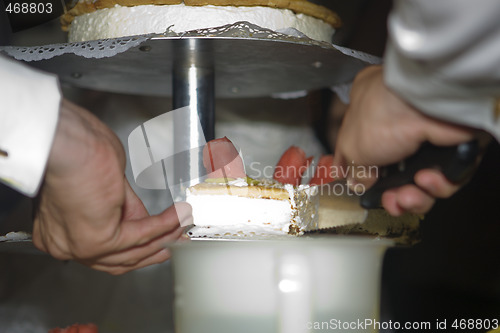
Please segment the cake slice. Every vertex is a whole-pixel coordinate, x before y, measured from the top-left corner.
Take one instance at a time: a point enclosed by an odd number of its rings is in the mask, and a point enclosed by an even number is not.
[[[317,224],[318,218],[317,212],[318,206],[317,187],[284,185],[276,182],[268,181],[261,182],[250,179],[240,179],[224,181],[211,178],[206,182],[188,188],[186,201],[192,205],[195,228],[188,235],[196,237],[204,236],[228,238],[279,235],[299,235],[312,228]]]
[[[267,180],[257,181],[246,176],[243,160],[230,140],[226,138],[209,141],[203,149],[203,163],[207,173],[207,179],[203,182],[190,187],[186,191],[186,200],[192,207],[195,228],[191,229],[188,234],[193,237],[201,237],[205,236],[225,238],[265,236],[274,235],[299,235],[315,226],[318,220],[317,212],[319,203],[317,187],[311,187],[307,185],[294,186],[290,184],[283,184],[274,180]]]

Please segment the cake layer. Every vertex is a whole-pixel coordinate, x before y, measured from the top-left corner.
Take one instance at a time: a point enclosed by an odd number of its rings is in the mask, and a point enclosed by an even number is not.
[[[200,226],[229,226],[245,228],[245,225],[251,225],[268,226],[273,229],[282,231],[288,234],[290,222],[293,216],[293,212],[290,202],[286,200],[265,199],[251,198],[229,195],[224,196],[216,195],[194,195],[188,196],[187,201],[193,208],[193,216],[195,225]]]
[[[246,21],[264,28],[276,31],[288,28],[295,28],[312,39],[330,42],[334,31],[331,25],[319,19],[301,13],[297,14],[290,10],[258,6],[187,6],[183,4],[176,5],[145,5],[126,7],[117,5],[111,8],[105,8],[75,17],[69,29],[69,42],[75,42],[138,35],[152,33],[164,33],[168,29],[177,33],[194,30],[222,26],[242,21]]]
[[[239,226],[236,228],[243,228],[248,225],[272,226],[273,229],[288,232],[288,228],[293,217],[293,188],[289,187],[288,189],[268,186],[249,186],[245,180],[238,180],[227,183],[201,183],[187,189],[187,201],[193,208],[193,215],[195,226]]]
[[[325,7],[311,3],[306,0],[184,0],[186,1],[178,0],[79,0],[75,7],[70,10],[60,18],[64,29],[67,30],[74,17],[106,8],[111,8],[116,5],[123,6],[162,5],[184,4],[188,6],[204,6],[208,5],[221,6],[240,6],[238,7],[260,6],[281,9],[288,9],[298,14],[304,14],[321,20],[336,28],[340,27],[341,21],[337,14]]]
[[[208,183],[201,183],[189,188],[188,190],[190,195],[228,195],[249,198],[264,199],[285,200],[290,201],[290,191],[284,188],[285,187],[250,186],[245,182],[243,181],[244,186],[233,185],[236,181],[230,182],[226,185],[222,184]]]
[[[246,180],[240,179],[226,184],[202,183],[189,188],[186,192],[186,201],[192,205],[195,228],[203,228],[203,232],[209,236],[228,234],[246,236],[269,234],[285,234],[298,235],[317,224],[318,213],[317,188],[311,188],[307,186],[296,187],[272,182],[258,185],[248,184]]]

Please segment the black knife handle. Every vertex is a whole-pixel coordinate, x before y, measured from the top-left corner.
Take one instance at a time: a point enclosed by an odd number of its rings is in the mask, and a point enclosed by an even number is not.
[[[381,168],[378,181],[361,196],[360,201],[361,206],[367,209],[379,208],[381,205],[381,199],[382,195],[386,190],[399,187],[408,184],[414,184],[414,176],[419,170],[426,169],[436,169],[442,172],[447,179],[454,183],[460,183],[464,181],[472,174],[476,167],[480,151],[478,140],[474,140],[455,146],[447,146],[449,147],[436,146],[429,143],[424,143],[416,153],[402,162]]]

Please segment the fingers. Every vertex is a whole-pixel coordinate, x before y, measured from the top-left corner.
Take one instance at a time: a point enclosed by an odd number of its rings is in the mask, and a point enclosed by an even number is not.
[[[125,191],[125,198],[123,206],[123,215],[122,220],[131,220],[138,219],[145,216],[149,216],[149,215],[143,203],[142,202],[133,190],[125,176],[124,175]]]
[[[81,261],[83,263],[91,267],[97,264],[101,266],[109,266],[107,267],[119,266],[132,267],[142,262],[148,258],[151,257],[163,249],[170,243],[177,241],[183,236],[184,228],[178,228],[172,232],[157,238],[146,244],[110,254],[96,259]]]
[[[183,225],[192,224],[192,213],[191,206],[186,203],[176,203],[160,214],[155,216],[150,216],[137,220],[130,220],[122,222],[120,226],[120,230],[112,246],[114,252],[145,244],[158,237],[171,232]]]
[[[426,116],[422,115],[427,126],[425,135],[425,139],[430,142],[436,145],[441,146],[451,146],[466,142],[472,140],[477,132],[478,131],[471,128],[469,128],[450,123],[443,122]]]
[[[87,262],[87,265],[94,269],[106,272],[113,275],[118,275],[126,273],[130,271],[146,267],[151,265],[158,264],[170,259],[171,255],[169,249],[164,247],[149,256],[129,265],[121,263],[116,265],[111,265],[103,264],[99,261],[89,265]],[[178,239],[178,242],[190,241],[187,236]]]
[[[69,260],[73,258],[69,252],[64,244],[64,240],[54,236],[54,234],[48,232],[44,225],[44,217],[36,216],[34,220],[33,226],[32,239],[33,244],[37,249],[41,251],[49,254],[55,258],[59,260]]]
[[[192,207],[188,203],[182,202],[178,202],[171,206],[175,211],[175,214],[178,216],[180,225],[183,227],[188,226],[193,224]]]
[[[126,265],[115,265],[117,266],[104,265],[97,263],[89,266],[93,269],[98,270],[114,275],[118,275],[126,273],[130,271],[146,267],[151,265],[158,264],[164,262],[170,258],[170,250],[163,248],[152,255],[133,265],[128,266]]]
[[[150,265],[160,263],[170,258],[169,252],[165,248],[169,243],[183,239],[183,233],[184,229],[180,224],[187,225],[192,224],[193,220],[191,206],[186,203],[176,203],[170,207],[161,214],[156,216],[149,216],[139,220],[132,220],[123,222],[121,230],[120,241],[114,245],[121,249],[114,251],[107,255],[101,257],[88,260],[79,260],[84,264],[94,269],[104,271],[114,275],[123,273]]]
[[[172,232],[157,238],[146,244],[116,253],[107,256],[99,259],[99,263],[103,265],[113,266],[114,265],[133,266],[151,256],[167,246],[167,244],[177,241],[183,234],[185,228],[178,228]]]
[[[45,228],[41,228],[39,218],[34,225],[33,242],[36,247],[61,260],[73,259],[93,268],[109,272],[113,274],[118,274],[151,264],[162,262],[169,258],[164,254],[158,254],[169,243],[182,239],[184,229],[180,224],[189,225],[193,223],[191,207],[188,203],[176,203],[157,216],[147,216],[140,219],[123,221],[119,223],[117,235],[111,240],[105,238],[100,240],[98,235],[79,240],[79,246],[75,247],[73,243],[60,247],[57,242],[48,235],[44,234]]]
[[[459,190],[460,185],[449,182],[443,174],[437,170],[430,169],[426,169],[418,172],[415,176],[414,180],[416,185],[408,185],[386,191],[383,195],[382,200],[383,207],[393,216],[399,216],[406,212],[421,214],[427,213],[433,206],[436,198],[447,198],[451,196]]]
[[[396,189],[392,189],[385,192],[382,197],[382,204],[388,213],[394,216],[400,216],[406,212],[417,214],[423,214],[429,211],[435,203],[435,199],[430,195],[421,189],[414,185],[406,185]]]
[[[206,170],[209,178],[244,178],[246,175],[243,161],[237,150],[231,141],[226,137],[218,139],[214,139],[206,144],[203,150],[203,163]]]
[[[451,196],[459,190],[460,186],[459,184],[454,184],[448,181],[441,172],[431,169],[426,169],[418,172],[415,176],[415,183],[426,192],[434,197],[439,198],[447,198]]]

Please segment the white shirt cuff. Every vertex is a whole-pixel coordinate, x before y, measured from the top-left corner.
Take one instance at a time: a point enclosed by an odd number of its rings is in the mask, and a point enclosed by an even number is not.
[[[0,181],[28,196],[32,197],[36,195],[41,184],[57,125],[59,110],[61,99],[61,94],[56,76],[40,72],[11,59],[0,57],[0,90],[2,94],[0,101],[0,149],[4,154],[0,153]]]
[[[425,114],[442,120],[487,131],[500,141],[500,120],[495,114],[496,99],[492,96],[487,96],[483,94],[475,93],[468,88],[453,84],[442,78],[439,72],[428,69],[417,62],[399,54],[397,48],[389,42],[385,55],[384,75],[387,86],[397,93],[400,97]]]

